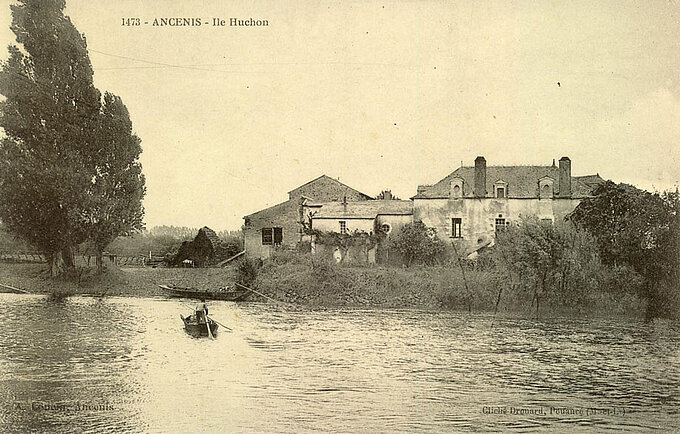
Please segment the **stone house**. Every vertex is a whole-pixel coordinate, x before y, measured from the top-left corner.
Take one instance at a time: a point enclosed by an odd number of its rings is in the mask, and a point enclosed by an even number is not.
[[[591,195],[594,189],[604,181],[599,175],[572,176],[570,159],[566,157],[561,158],[557,167],[553,159],[552,165],[540,166],[487,166],[485,158],[480,156],[475,159],[475,165],[460,167],[434,185],[420,185],[413,199],[413,219],[436,229],[439,236],[447,242],[457,242],[467,255],[492,244],[496,233],[521,216],[533,215],[543,220],[552,222],[563,219],[572,212],[582,199]]]
[[[371,200],[371,197],[352,188],[326,175],[323,175],[288,192],[288,200],[281,203],[245,216],[243,229],[246,254],[251,257],[264,259],[269,257],[275,248],[294,249],[300,241],[309,240],[309,237],[304,234],[304,227],[309,221],[308,212],[315,207],[307,207],[303,209],[303,205],[309,203],[338,202],[345,201],[349,203]]]
[[[388,199],[356,202],[337,202],[317,204],[309,203],[305,205],[311,220],[311,228],[317,231],[351,235],[352,234],[361,233],[370,235],[381,231],[386,237],[398,231],[405,225],[413,221],[413,208],[411,200],[391,200],[391,195],[384,192],[380,195]],[[370,243],[367,236],[366,242],[347,246],[332,245],[320,243],[313,239],[312,250],[315,254],[321,254],[332,255],[338,262],[347,260],[355,262],[372,264],[376,262],[376,257],[380,246],[374,243]]]

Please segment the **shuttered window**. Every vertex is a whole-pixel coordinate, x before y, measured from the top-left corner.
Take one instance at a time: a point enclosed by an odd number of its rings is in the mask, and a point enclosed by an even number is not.
[[[273,228],[262,228],[262,245],[278,245],[282,244],[283,238],[283,228],[279,227]]]

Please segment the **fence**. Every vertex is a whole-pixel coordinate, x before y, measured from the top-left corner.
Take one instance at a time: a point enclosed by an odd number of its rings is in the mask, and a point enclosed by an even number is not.
[[[122,256],[110,254],[104,254],[104,261],[113,264],[119,267],[132,266],[153,266],[159,264],[157,258],[150,259],[146,256],[139,255],[135,256]],[[45,255],[37,252],[27,252],[5,251],[0,250],[0,262],[7,262],[36,263],[43,263],[47,262]],[[94,267],[96,263],[95,255],[77,254],[74,258],[75,265],[83,267]]]

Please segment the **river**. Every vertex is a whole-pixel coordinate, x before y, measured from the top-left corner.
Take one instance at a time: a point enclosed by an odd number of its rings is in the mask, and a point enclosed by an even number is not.
[[[607,429],[636,432],[652,430],[672,431],[680,429],[680,325],[665,320],[593,319],[556,318],[551,320],[497,319],[491,328],[491,315],[409,310],[292,310],[268,304],[215,302],[209,304],[211,316],[234,330],[230,333],[221,328],[215,340],[193,338],[184,332],[179,315],[191,313],[187,302],[160,299],[75,297],[58,302],[43,296],[0,294],[0,432],[268,432],[285,433],[316,432],[601,431]]]

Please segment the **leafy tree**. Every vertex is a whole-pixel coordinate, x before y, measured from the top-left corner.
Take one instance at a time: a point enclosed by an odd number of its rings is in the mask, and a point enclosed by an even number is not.
[[[90,185],[92,202],[88,210],[89,216],[89,237],[96,253],[97,269],[102,272],[103,265],[102,256],[105,249],[115,238],[121,235],[128,236],[133,232],[143,229],[143,211],[141,200],[145,191],[143,173],[138,159],[141,152],[140,139],[132,133],[132,126],[127,109],[120,98],[107,92],[104,96],[99,132],[98,142],[102,145],[96,160],[95,174]]]
[[[409,267],[413,261],[419,261],[428,264],[432,264],[436,263],[446,250],[444,243],[437,237],[435,228],[427,227],[423,222],[417,222],[405,225],[390,241],[390,247],[394,249],[406,259]]]
[[[595,240],[586,231],[580,230],[568,222],[543,222],[532,216],[520,218],[520,221],[498,234],[493,252],[494,260],[502,274],[502,279],[512,286],[531,291],[531,297],[538,315],[541,299],[547,296],[551,300],[563,305],[583,303],[586,291],[591,287],[589,282],[600,267]]]
[[[0,75],[0,92],[6,99],[0,104],[0,124],[6,135],[0,146],[0,216],[9,228],[46,253],[53,274],[64,268],[73,268],[72,247],[87,238],[86,220],[82,212],[88,199],[86,187],[91,178],[91,159],[97,146],[93,136],[99,119],[100,95],[92,82],[93,72],[87,55],[85,39],[63,14],[64,0],[46,1],[22,0],[11,6],[13,17],[11,28],[24,51],[15,46],[9,46],[9,59],[3,63]]]
[[[74,268],[73,248],[91,236],[96,244],[103,245],[115,232],[124,233],[139,226],[141,222],[139,200],[143,192],[143,179],[136,158],[139,154],[139,141],[135,137],[123,138],[129,127],[127,112],[118,98],[107,94],[102,108],[101,95],[93,84],[93,71],[88,57],[85,39],[63,13],[65,0],[20,0],[11,7],[13,19],[11,27],[21,47],[9,46],[9,59],[3,63],[0,73],[0,93],[6,98],[0,105],[0,125],[6,134],[0,143],[0,217],[8,228],[45,253],[48,258],[52,276]],[[121,191],[114,194],[113,189],[119,187]],[[124,201],[132,202],[129,206],[123,205]],[[121,169],[125,174],[114,172]]]
[[[664,194],[650,193],[625,184],[618,184],[608,181],[596,189],[592,198],[584,199],[575,210],[570,217],[573,222],[589,231],[596,238],[601,258],[608,264],[627,264],[644,277],[650,316],[656,316],[663,308],[664,300],[658,296],[658,286],[662,281],[677,278],[679,264],[678,243],[679,229],[678,218],[679,202],[677,192]],[[676,287],[678,281],[674,280]]]

